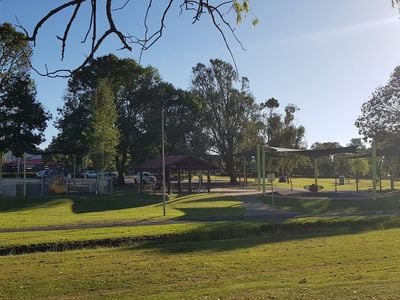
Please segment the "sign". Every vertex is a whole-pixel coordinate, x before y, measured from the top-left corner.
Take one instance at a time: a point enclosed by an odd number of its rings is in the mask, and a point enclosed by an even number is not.
[[[268,182],[272,182],[270,183],[274,182],[275,178],[275,174],[273,173],[269,173],[268,172],[267,177]]]

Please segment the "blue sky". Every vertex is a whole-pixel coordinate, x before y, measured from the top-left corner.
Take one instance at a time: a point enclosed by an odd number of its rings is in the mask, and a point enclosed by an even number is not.
[[[249,78],[252,92],[258,102],[274,97],[280,101],[282,108],[289,103],[295,103],[300,109],[297,115],[296,122],[305,126],[308,147],[314,142],[337,141],[344,145],[359,134],[353,123],[359,114],[362,103],[368,100],[375,88],[386,83],[395,66],[400,65],[400,23],[398,10],[391,8],[391,0],[279,0],[252,0],[252,11],[261,22],[254,28],[248,18],[235,30],[245,47],[245,52],[231,38],[230,42],[241,75]],[[176,6],[167,18],[164,36],[154,47],[144,53],[142,64],[157,67],[164,79],[183,89],[190,88],[191,68],[198,62],[206,62],[211,58],[220,58],[232,62],[221,38],[206,16],[198,23],[192,26],[189,13],[179,16],[179,10]],[[56,34],[62,34],[68,15],[62,15],[51,22],[39,35],[39,41],[34,51],[33,63],[42,69],[46,63],[51,68],[76,66],[83,59],[86,48],[79,43],[88,22],[83,15],[78,19],[76,26],[72,28],[71,37],[74,41],[67,45],[66,60],[60,63],[59,42],[55,39]],[[15,16],[28,30],[49,9],[54,8],[54,0],[0,0],[0,21],[16,22]],[[37,85],[38,97],[56,118],[56,108],[63,105],[62,99],[67,83],[66,79],[50,79],[34,75]],[[134,5],[126,8],[126,12],[118,12],[117,20],[124,31],[142,33],[143,8],[138,7],[145,1],[132,1]],[[100,55],[112,52],[122,57],[138,58],[139,52],[116,51],[120,46],[115,39],[111,39],[101,48]],[[51,121],[46,132],[47,144],[57,132]],[[157,20],[157,8],[163,1],[155,1],[154,16]]]

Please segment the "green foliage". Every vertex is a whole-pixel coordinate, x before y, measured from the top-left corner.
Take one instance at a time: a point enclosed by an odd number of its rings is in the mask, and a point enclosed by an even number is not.
[[[399,108],[400,102],[400,66],[397,66],[391,76],[389,81],[385,86],[377,88],[372,95],[369,101],[363,104],[361,110],[361,114],[355,123],[359,130],[359,133],[364,136],[364,139],[370,139],[374,138],[377,142],[381,142],[398,147],[400,136],[400,112]]]
[[[179,95],[179,100],[165,103],[166,115],[166,154],[172,154],[191,153],[200,155],[204,154],[208,146],[208,142],[204,135],[198,114],[199,108],[190,93],[181,90],[177,90],[170,84],[162,82],[157,70],[152,67],[142,67],[131,59],[120,59],[113,55],[107,55],[93,60],[90,64],[74,74],[70,80],[64,106],[60,111],[61,117],[57,122],[60,133],[52,144],[56,148],[74,147],[84,154],[89,145],[88,137],[83,134],[90,123],[92,117],[90,107],[91,99],[97,80],[105,79],[109,82],[115,102],[117,113],[117,125],[120,135],[119,143],[117,149],[115,166],[119,173],[119,181],[123,183],[123,174],[128,168],[132,168],[134,164],[152,158],[160,156],[161,134],[161,102],[173,95]]]
[[[88,133],[89,147],[89,155],[94,165],[95,169],[102,170],[112,168],[115,160],[116,150],[119,140],[119,132],[116,126],[117,118],[117,114],[112,92],[111,91],[109,83],[104,80],[99,80],[97,86],[95,93],[92,100],[92,117],[90,129]]]
[[[352,158],[354,159],[350,159],[349,162],[350,169],[353,175],[358,177],[360,176],[364,176],[368,174],[370,170],[369,171],[369,166],[368,159],[364,158]]]
[[[261,115],[261,119],[263,123],[262,132],[265,142],[270,146],[299,149],[304,147],[303,142],[305,132],[305,128],[302,126],[298,126],[294,125],[295,113],[300,109],[293,104],[289,104],[284,108],[285,114],[283,115],[275,111],[281,106],[276,98],[271,98],[260,105]],[[306,158],[296,155],[290,155],[289,157],[281,158],[267,158],[268,164],[267,168],[272,172],[278,171],[282,174],[286,174],[287,176],[291,176],[294,169],[300,167],[308,162]],[[264,108],[268,110],[266,113],[263,113]]]
[[[0,24],[0,92],[3,93],[6,87],[10,85],[10,81],[12,82],[16,77],[28,73],[30,65],[30,59],[32,52],[31,48],[23,33],[18,32],[11,24],[7,23]]]
[[[232,65],[219,59],[211,59],[209,67],[199,62],[192,70],[193,76],[192,85],[192,89],[199,103],[200,107],[201,115],[206,125],[207,131],[215,148],[214,150],[220,154],[221,160],[231,179],[231,183],[236,183],[235,156],[244,140],[245,133],[249,127],[249,123],[257,112],[257,108],[254,99],[249,90],[249,83],[248,79],[244,77],[240,78]]]
[[[43,107],[37,100],[35,86],[29,75],[29,61],[31,53],[31,49],[23,34],[18,32],[9,23],[0,25],[0,152],[12,151],[15,155],[21,155],[23,152],[34,148],[43,141],[43,132],[47,126],[46,121],[50,119],[50,115],[45,111]]]

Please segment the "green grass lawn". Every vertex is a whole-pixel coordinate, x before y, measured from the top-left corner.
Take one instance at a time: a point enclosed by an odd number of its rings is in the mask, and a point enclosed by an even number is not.
[[[275,197],[274,203],[276,208],[279,208],[288,211],[306,214],[361,214],[365,213],[374,214],[400,214],[400,195],[397,193],[393,195],[384,195],[380,197],[375,201],[371,199],[345,198],[344,199],[338,198],[324,197],[322,194],[311,197]],[[260,197],[260,200],[271,205],[271,197]]]
[[[300,190],[304,190],[304,186],[314,184],[314,178],[293,178],[292,181],[294,189]],[[323,191],[335,191],[335,178],[318,178],[318,185],[323,186]],[[352,178],[353,179],[345,179],[345,185],[337,185],[337,191],[356,191],[356,180]],[[359,191],[365,191],[372,190],[372,180],[367,180],[363,179],[359,181]],[[274,187],[289,189],[291,188],[290,183],[279,183],[277,179],[274,182]],[[390,180],[382,180],[382,190],[390,190]],[[253,178],[248,180],[252,186],[255,186],[256,184]],[[400,186],[399,182],[397,180],[395,183],[395,188],[399,188]],[[379,181],[377,185],[377,191],[381,190],[380,189]],[[339,183],[339,181],[336,182]]]
[[[152,244],[120,248],[71,251],[59,253],[44,253],[15,256],[0,257],[0,296],[6,299],[14,298],[27,299],[59,298],[96,299],[100,298],[117,299],[270,299],[397,299],[400,282],[400,229],[390,229],[348,234],[313,237],[308,235],[281,235],[277,241],[267,237],[229,240]]]
[[[162,217],[162,200],[161,196],[117,194],[110,196],[70,196],[36,197],[24,199],[16,198],[0,198],[0,228],[15,228],[38,227],[56,225],[99,222],[111,222],[172,219],[177,220],[190,220],[221,216],[235,216],[243,214],[242,202],[234,197],[223,197],[217,194],[172,195],[167,204],[167,217]]]

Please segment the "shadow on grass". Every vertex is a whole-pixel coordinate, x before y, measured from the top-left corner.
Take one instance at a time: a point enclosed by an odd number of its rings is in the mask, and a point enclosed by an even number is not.
[[[135,208],[142,207],[150,205],[162,203],[162,197],[158,195],[146,195],[137,194],[133,195],[113,195],[93,197],[77,197],[72,198],[73,203],[72,206],[72,211],[77,214],[81,213],[98,212]]]
[[[0,212],[9,212],[29,209],[36,208],[45,207],[49,207],[64,202],[66,198],[62,196],[43,196],[39,197],[35,197],[23,198],[15,197],[17,198],[11,197],[0,197]]]
[[[62,195],[54,196],[47,196],[23,198],[0,198],[0,212],[8,212],[19,211],[38,208],[50,208],[50,207],[61,203],[72,202],[72,211],[77,214],[81,213],[98,212],[133,208],[162,203],[162,197],[158,195],[125,194],[113,194],[115,195],[93,196],[66,196]]]
[[[386,217],[384,218],[357,218],[345,220],[341,218],[333,219],[326,221],[310,222],[304,223],[264,224],[256,223],[235,223],[209,224],[188,233],[162,241],[154,241],[123,248],[120,251],[126,251],[138,249],[151,250],[155,250],[165,254],[174,254],[204,251],[215,252],[249,248],[264,244],[291,241],[301,241],[309,239],[361,233],[374,230],[379,230],[400,227],[400,218],[395,218]]]
[[[275,197],[275,207],[281,209],[292,212],[307,214],[321,214],[330,213],[337,214],[344,213],[342,214],[372,213],[370,214],[379,213],[385,213],[390,214],[400,212],[400,195],[393,195],[381,197],[375,201],[371,199],[361,198],[357,198],[353,199],[349,198],[345,199],[337,198],[330,198],[322,195],[319,197],[302,197],[298,198],[292,197]],[[260,200],[269,204],[270,199],[262,199],[260,196]]]
[[[243,216],[244,212],[244,208],[239,204],[228,206],[222,207],[208,207],[200,208],[202,207],[190,208],[176,208],[184,213],[184,215],[173,220],[178,221],[219,221],[235,219],[239,219]]]

